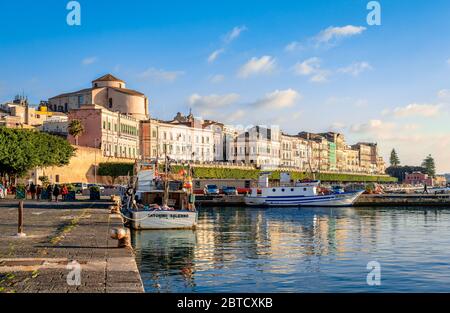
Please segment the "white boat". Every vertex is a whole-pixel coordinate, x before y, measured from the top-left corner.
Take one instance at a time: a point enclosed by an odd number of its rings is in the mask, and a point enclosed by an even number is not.
[[[138,168],[135,188],[129,188],[129,195],[127,209],[128,219],[130,220],[132,228],[139,230],[153,230],[196,229],[198,218],[198,213],[195,209],[194,200],[191,188],[179,190],[169,190],[168,167],[167,165],[165,179],[163,180],[164,190],[159,190],[155,180],[156,169],[155,164],[147,165],[146,169]]]
[[[251,190],[251,194],[245,197],[245,203],[249,206],[274,206],[278,207],[291,206],[331,206],[335,207],[352,206],[355,201],[364,191],[331,193],[327,194],[321,194],[318,190],[320,182],[318,180],[313,182],[303,183],[299,183],[293,186],[268,187],[252,188]]]

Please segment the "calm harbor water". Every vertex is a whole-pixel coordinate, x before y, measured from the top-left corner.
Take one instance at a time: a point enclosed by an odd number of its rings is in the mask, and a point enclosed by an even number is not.
[[[450,292],[450,209],[418,208],[283,208],[260,209],[250,208],[203,208],[199,214],[199,225],[196,231],[142,231],[133,233],[133,244],[136,250],[136,257],[147,292]],[[369,286],[366,281],[369,271],[366,267],[369,261],[377,261],[381,266],[381,286]]]

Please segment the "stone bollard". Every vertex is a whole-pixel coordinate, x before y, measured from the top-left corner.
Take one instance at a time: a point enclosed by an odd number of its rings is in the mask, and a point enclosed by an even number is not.
[[[116,229],[111,229],[111,238],[113,239],[117,239],[118,241],[118,247],[121,248],[127,248],[127,247],[131,248],[131,237],[130,232],[128,229],[124,228],[114,228]]]
[[[109,206],[110,212],[110,214],[120,214],[120,207],[114,205],[110,205],[112,206]]]

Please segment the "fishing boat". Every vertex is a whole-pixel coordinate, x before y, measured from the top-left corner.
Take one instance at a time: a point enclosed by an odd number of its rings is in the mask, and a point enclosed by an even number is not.
[[[127,211],[131,226],[137,230],[189,229],[195,229],[198,219],[198,213],[195,208],[195,197],[192,191],[192,181],[189,176],[183,175],[185,178],[182,182],[173,180],[170,180],[169,169],[169,162],[167,158],[165,166],[165,171],[164,175],[158,174],[157,168],[157,164],[146,164],[143,166],[137,166],[135,186],[127,189],[128,198]]]
[[[352,206],[356,199],[365,191],[358,191],[346,192],[340,189],[335,189],[327,190],[320,187],[320,181],[299,182],[293,185],[285,185],[273,187],[268,187],[268,175],[259,180],[264,182],[263,186],[251,188],[251,193],[245,197],[245,204],[249,206],[274,206],[279,207],[294,206],[316,206],[339,207]]]

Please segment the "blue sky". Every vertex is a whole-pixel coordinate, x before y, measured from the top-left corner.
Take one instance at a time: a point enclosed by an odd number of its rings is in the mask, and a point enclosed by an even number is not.
[[[88,87],[93,79],[109,72],[127,81],[128,87],[144,92],[150,99],[150,112],[156,118],[171,119],[177,111],[188,112],[190,106],[196,115],[245,126],[252,124],[276,124],[288,132],[334,130],[343,132],[350,143],[360,140],[377,141],[386,160],[391,148],[397,148],[402,163],[417,164],[429,153],[435,156],[439,172],[450,172],[450,126],[449,119],[450,83],[450,2],[445,0],[425,1],[381,0],[381,26],[369,26],[366,21],[368,1],[351,0],[333,1],[136,1],[81,0],[81,26],[68,26],[66,5],[69,1],[2,1],[0,7],[0,103],[9,100],[16,94],[23,92],[35,103],[60,93]]]

